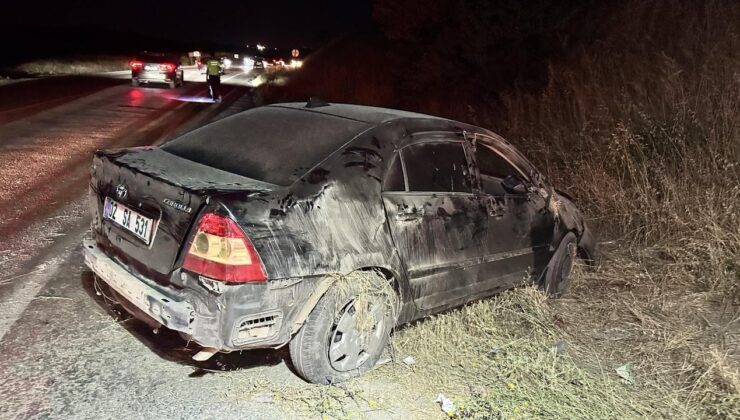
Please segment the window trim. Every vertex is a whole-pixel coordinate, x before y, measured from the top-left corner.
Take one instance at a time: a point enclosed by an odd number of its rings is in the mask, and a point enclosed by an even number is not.
[[[385,170],[382,181],[381,186],[381,194],[389,193],[408,192],[408,180],[406,175],[406,171],[405,164],[402,157],[400,150],[394,150],[390,163]],[[390,191],[385,189],[386,181],[390,172],[397,158],[401,163],[402,175],[404,183],[404,190],[400,191]]]
[[[397,153],[397,158],[400,159],[402,170],[402,175],[404,179],[404,192],[408,192],[410,191],[406,165],[405,161],[403,157],[403,149],[399,149]]]
[[[474,192],[456,192],[434,191],[385,191],[381,194],[386,195],[395,195],[418,196],[459,196],[463,197],[474,196],[479,196],[479,194]]]

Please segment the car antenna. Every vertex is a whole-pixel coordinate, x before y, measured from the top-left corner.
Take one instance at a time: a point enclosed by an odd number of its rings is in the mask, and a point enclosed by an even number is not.
[[[315,97],[310,97],[305,106],[307,108],[315,108],[329,106],[331,105],[327,102],[319,98]]]

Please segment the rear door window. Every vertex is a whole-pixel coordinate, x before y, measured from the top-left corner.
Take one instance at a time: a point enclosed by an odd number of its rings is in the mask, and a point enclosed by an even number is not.
[[[417,144],[404,148],[401,152],[406,168],[409,191],[428,192],[472,192],[471,182],[468,164],[462,142],[430,142]]]

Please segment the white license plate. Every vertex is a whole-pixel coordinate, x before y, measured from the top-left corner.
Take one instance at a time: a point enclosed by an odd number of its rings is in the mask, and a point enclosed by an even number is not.
[[[118,225],[129,231],[149,245],[154,228],[154,222],[151,218],[146,217],[122,204],[110,198],[106,197],[103,212],[103,217],[113,221]]]
[[[146,65],[145,68],[146,71],[157,71],[159,70],[159,66],[157,65]]]

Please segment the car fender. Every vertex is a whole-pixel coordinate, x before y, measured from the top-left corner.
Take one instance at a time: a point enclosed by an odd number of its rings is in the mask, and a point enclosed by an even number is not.
[[[342,278],[343,274],[328,275],[319,281],[310,295],[305,300],[300,310],[296,312],[293,318],[290,333],[292,335],[298,332],[320,300],[338,280]],[[359,271],[376,270],[390,282],[395,283],[394,288],[399,296],[399,301],[402,307],[406,307],[404,298],[407,294],[399,280],[398,274],[388,267],[370,267],[354,270],[351,272]],[[404,312],[402,308],[399,312],[399,319],[404,318]],[[350,274],[346,272],[344,275]]]
[[[555,220],[553,239],[551,246],[552,250],[556,249],[560,242],[569,232],[573,232],[578,239],[579,256],[585,260],[589,265],[593,265],[596,254],[596,241],[593,232],[588,226],[581,212],[572,201],[564,194],[557,192],[553,192],[550,202],[550,211],[553,213]]]
[[[295,315],[291,325],[290,334],[292,335],[298,332],[308,317],[319,301],[329,289],[337,280],[337,276],[326,276],[318,283],[314,290],[305,301],[301,309]]]

